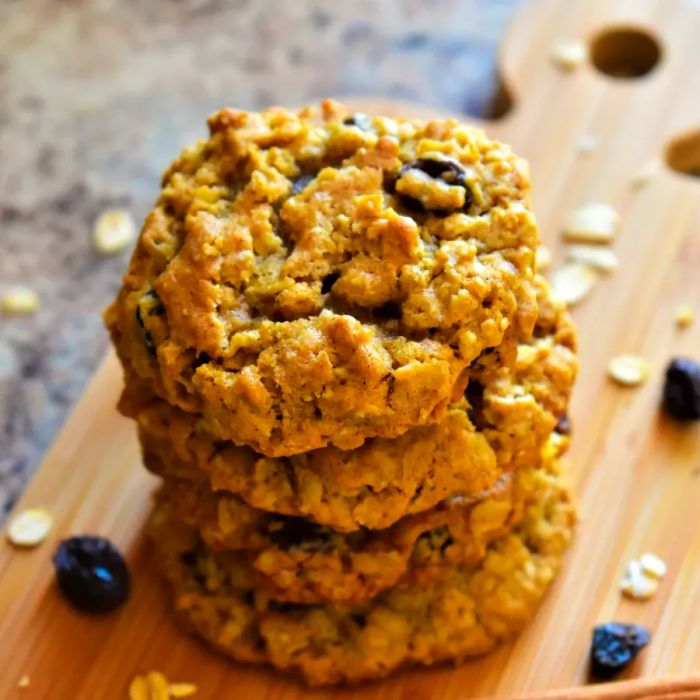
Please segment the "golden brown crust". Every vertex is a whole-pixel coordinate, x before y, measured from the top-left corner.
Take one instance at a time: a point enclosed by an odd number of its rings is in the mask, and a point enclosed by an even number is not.
[[[464,399],[451,406],[442,422],[414,429],[393,440],[376,438],[349,452],[330,447],[287,458],[265,458],[246,448],[214,440],[191,415],[157,400],[144,403],[141,391],[133,386],[123,399],[122,410],[138,420],[147,468],[166,477],[196,479],[208,474],[212,488],[237,493],[253,507],[303,517],[345,531],[361,527],[386,528],[402,516],[431,508],[452,493],[474,493],[492,485],[505,470],[533,463],[566,406],[576,372],[575,341],[572,323],[564,307],[553,301],[543,280],[537,279],[538,300],[542,319],[535,337],[519,345],[515,373],[501,368],[500,362],[484,358],[471,371],[473,375],[467,393],[471,406]]]
[[[532,267],[538,232],[527,204],[529,184],[526,167],[507,147],[454,120],[437,120],[425,123],[377,118],[364,128],[345,123],[343,107],[324,102],[321,112],[272,109],[259,114],[222,110],[210,119],[211,138],[185,150],[164,175],[162,196],[147,219],[121,291],[105,316],[118,352],[128,372],[141,378],[153,391],[184,410],[201,413],[207,429],[216,437],[247,445],[268,456],[291,455],[331,444],[349,450],[372,436],[395,437],[414,427],[441,420],[468,365],[484,350],[499,345],[514,322],[527,331],[532,325]]]
[[[221,565],[221,555],[208,550],[193,530],[172,521],[162,509],[155,512],[152,528],[162,570],[175,592],[175,607],[187,625],[223,653],[241,661],[265,663],[300,674],[309,684],[351,683],[383,676],[406,664],[424,664],[482,654],[517,634],[532,618],[559,568],[575,524],[575,508],[555,466],[545,485],[539,479],[530,493],[521,523],[511,533],[489,545],[485,558],[474,567],[444,567],[439,578],[419,579],[396,586],[365,602],[349,604],[306,605],[281,603],[251,589],[251,583],[234,568]]]

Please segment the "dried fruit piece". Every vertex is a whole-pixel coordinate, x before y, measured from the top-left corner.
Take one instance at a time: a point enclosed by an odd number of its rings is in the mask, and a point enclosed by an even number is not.
[[[93,243],[98,252],[108,255],[119,253],[136,239],[136,226],[128,211],[121,209],[111,209],[102,213],[95,222],[93,233]]]
[[[676,419],[683,420],[700,420],[700,364],[692,359],[684,358],[676,358],[671,361],[666,370],[665,382],[663,392],[663,404],[667,412]]]
[[[606,246],[600,246],[581,244],[572,245],[567,248],[567,260],[588,265],[602,272],[612,272],[618,269],[619,265],[618,257],[612,249]]]
[[[619,217],[615,209],[607,203],[594,202],[582,206],[571,213],[564,227],[564,234],[567,240],[600,243],[607,243],[614,237],[619,221]]]
[[[630,354],[624,354],[613,358],[609,363],[608,368],[609,376],[617,382],[626,386],[636,386],[645,382],[649,377],[651,368],[648,362],[642,358],[638,356]]]
[[[192,696],[196,693],[198,689],[196,685],[191,683],[171,683],[169,686],[169,691],[170,697],[178,699]]]
[[[40,300],[38,295],[35,291],[28,287],[22,286],[15,286],[4,293],[0,298],[0,307],[4,312],[12,314],[22,314],[31,313],[38,309],[40,304]]]
[[[107,539],[93,536],[75,536],[61,542],[54,556],[53,561],[58,584],[63,594],[74,607],[81,611],[93,613],[103,613],[113,611],[127,600],[130,588],[130,576],[125,562],[119,550]]]
[[[587,59],[587,51],[586,46],[583,42],[577,41],[561,41],[556,43],[552,46],[550,54],[553,61],[561,68],[568,71],[572,70],[582,64]]]
[[[553,273],[551,284],[554,294],[560,299],[572,306],[582,300],[592,289],[598,279],[598,275],[594,269],[588,265],[577,263],[567,263]]]
[[[444,215],[457,210],[468,210],[472,203],[473,197],[467,181],[467,174],[463,166],[455,159],[437,154],[433,156],[418,158],[404,165],[399,172],[394,188],[405,204],[414,209],[429,211],[435,214]]]
[[[540,245],[536,252],[536,270],[539,272],[543,271],[549,268],[551,264],[552,260],[552,252],[549,247],[544,245]]]
[[[660,170],[661,166],[659,161],[655,159],[651,159],[642,165],[630,178],[630,184],[635,188],[641,188],[650,182]]]
[[[680,329],[689,327],[693,323],[694,319],[694,311],[692,307],[688,306],[681,306],[676,309],[675,318],[676,324]]]
[[[32,547],[41,543],[47,536],[53,525],[53,520],[51,514],[44,508],[30,508],[19,513],[12,518],[6,532],[8,540],[15,546],[24,547]]]
[[[667,564],[659,557],[652,553],[645,553],[640,557],[639,561],[642,571],[648,576],[658,579],[664,578],[668,570]]]
[[[296,550],[310,552],[326,551],[333,546],[332,531],[329,527],[320,525],[300,517],[290,516],[279,516],[270,524],[269,538],[279,548],[285,550]]]
[[[593,630],[590,653],[590,671],[593,678],[603,680],[611,679],[623,671],[636,657],[639,653],[651,641],[651,636],[648,630],[636,624],[608,623],[596,626]]]
[[[570,435],[572,431],[572,425],[569,417],[567,413],[560,416],[555,426],[554,430],[561,435]]]

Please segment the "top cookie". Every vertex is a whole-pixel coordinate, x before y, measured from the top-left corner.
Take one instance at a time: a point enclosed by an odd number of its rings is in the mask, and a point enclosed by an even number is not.
[[[164,174],[162,193],[145,223],[122,288],[105,317],[125,369],[148,383],[157,394],[186,411],[201,413],[209,432],[270,456],[292,455],[332,444],[343,449],[356,448],[369,436],[396,437],[412,427],[440,420],[450,402],[463,389],[465,368],[485,349],[499,345],[510,334],[530,332],[536,313],[532,283],[537,231],[528,203],[528,168],[509,148],[454,120],[412,121],[348,114],[342,106],[326,100],[319,111],[308,107],[297,112],[276,108],[253,114],[224,108],[209,119],[210,137],[185,150]]]

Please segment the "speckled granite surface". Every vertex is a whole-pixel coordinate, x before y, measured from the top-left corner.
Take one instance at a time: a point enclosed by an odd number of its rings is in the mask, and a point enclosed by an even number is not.
[[[378,95],[417,101],[458,112],[479,113],[494,91],[494,52],[508,17],[522,0],[354,0],[343,2],[303,0],[1,0],[0,5],[0,290],[16,282],[29,284],[42,295],[41,309],[30,317],[0,318],[0,516],[14,502],[108,346],[99,312],[116,289],[128,254],[106,259],[92,252],[91,227],[96,215],[110,205],[126,206],[140,220],[156,195],[160,172],[184,145],[204,134],[204,116],[221,105],[255,108],[273,104],[300,104],[325,96]]]

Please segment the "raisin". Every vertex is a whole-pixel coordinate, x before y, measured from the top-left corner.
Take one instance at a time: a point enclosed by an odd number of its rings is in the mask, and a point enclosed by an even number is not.
[[[464,395],[469,405],[467,413],[469,419],[478,430],[483,430],[487,425],[483,415],[484,393],[484,386],[479,382],[474,380],[470,380],[466,388]]]
[[[331,290],[336,281],[339,279],[340,275],[339,273],[330,273],[323,278],[321,288],[321,294],[328,294]]]
[[[301,517],[279,517],[274,520],[269,528],[268,535],[273,544],[284,550],[294,549],[307,552],[321,552],[326,551],[332,547],[331,532],[330,528],[316,524]]]
[[[183,565],[187,567],[196,567],[198,560],[198,552],[195,550],[184,551],[180,556],[180,560]]]
[[[554,429],[554,431],[562,435],[570,435],[572,431],[572,425],[569,417],[566,412],[559,417],[559,418]]]
[[[596,626],[593,630],[590,653],[590,671],[593,678],[601,680],[608,680],[618,675],[634,660],[639,653],[650,641],[651,637],[648,630],[636,624],[608,623]]]
[[[210,362],[212,358],[209,354],[205,352],[200,352],[192,363],[192,369],[195,370],[199,367]]]
[[[358,112],[343,119],[343,124],[356,127],[364,131],[371,131],[373,127],[371,118],[366,114]]]
[[[473,200],[473,195],[467,181],[467,173],[459,162],[451,158],[418,158],[406,164],[400,169],[398,177],[400,178],[412,170],[419,170],[435,180],[441,180],[447,184],[461,186],[465,191],[464,204],[461,209],[466,211],[471,207]],[[414,198],[403,194],[401,198],[403,204],[409,208],[424,211],[425,207],[421,202]],[[445,215],[451,212],[440,210],[433,210],[434,214]]]
[[[700,420],[700,363],[688,358],[675,358],[669,364],[666,370],[665,382],[663,392],[663,404],[667,412],[676,419],[687,421],[694,420]]]
[[[78,610],[90,613],[105,613],[114,610],[127,600],[130,589],[130,578],[127,566],[119,550],[108,539],[92,536],[75,536],[61,542],[54,555],[53,560],[58,585],[65,598]]]
[[[367,624],[367,620],[365,615],[361,613],[350,613],[350,617],[356,625],[360,628],[364,628]]]
[[[373,312],[376,317],[389,320],[400,320],[402,316],[401,308],[399,304],[395,302],[390,301],[377,308],[373,309]]]
[[[301,193],[306,187],[314,178],[314,176],[310,174],[303,174],[296,179],[293,183],[292,188],[292,194],[297,195]]]

